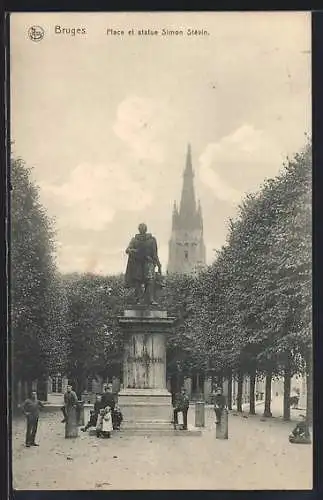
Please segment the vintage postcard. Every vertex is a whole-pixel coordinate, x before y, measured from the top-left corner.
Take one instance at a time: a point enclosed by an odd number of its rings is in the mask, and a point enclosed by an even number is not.
[[[12,461],[14,490],[207,489],[211,490],[312,489],[312,373],[311,178],[311,15],[303,12],[33,13],[10,14],[10,98],[11,268]]]

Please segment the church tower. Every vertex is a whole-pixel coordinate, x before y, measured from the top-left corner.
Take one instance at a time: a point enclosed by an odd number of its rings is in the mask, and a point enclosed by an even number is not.
[[[200,203],[196,204],[194,185],[194,174],[192,165],[191,150],[190,144],[188,146],[185,169],[183,176],[183,184],[180,204],[178,209],[176,202],[174,202],[172,218],[172,230],[171,237],[169,241],[169,248],[168,273],[193,274],[206,264],[206,252],[203,237],[203,226],[202,211]]]

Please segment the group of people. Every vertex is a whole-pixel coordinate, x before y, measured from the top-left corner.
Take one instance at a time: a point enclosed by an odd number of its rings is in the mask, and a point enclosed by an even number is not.
[[[88,423],[80,429],[84,432],[93,426],[96,430],[97,437],[110,437],[112,430],[119,430],[123,419],[121,411],[117,405],[113,394],[111,385],[106,384],[103,389],[103,394],[96,394],[96,400],[94,404],[94,408],[90,413],[90,418]],[[30,398],[26,399],[22,406],[22,410],[26,417],[26,428],[25,447],[38,446],[35,441],[38,425],[40,409],[44,407],[43,403],[38,399],[36,391],[33,391]],[[178,414],[181,413],[183,417],[182,429],[187,431],[187,419],[189,407],[189,398],[185,389],[183,387],[180,392],[174,395],[173,402],[173,419],[174,429],[178,424]],[[309,426],[306,418],[304,416],[301,422],[298,423],[289,436],[290,443],[310,443],[311,441]],[[64,417],[61,423],[67,423],[71,413],[72,407],[79,411],[79,404],[77,396],[71,385],[68,385],[64,397],[64,404],[61,410]],[[226,399],[222,392],[222,388],[218,388],[215,393],[214,398],[214,408],[216,419],[216,423],[219,424],[224,410],[227,406]]]
[[[186,388],[182,388],[180,393],[176,394],[173,400],[173,421],[175,429],[178,424],[178,414],[181,413],[183,418],[183,423],[180,429],[187,430],[187,418],[189,406],[189,398],[185,389]],[[218,387],[216,390],[214,397],[214,408],[216,419],[216,424],[220,423],[223,412],[227,405],[225,396],[223,395],[222,388]]]
[[[102,394],[97,394],[95,403],[94,404],[94,409],[90,413],[90,418],[87,424],[81,429],[84,433],[86,431],[91,427],[95,427],[96,431],[97,437],[110,437],[111,430],[119,430],[123,419],[122,413],[120,409],[116,404],[114,396],[112,392],[112,387],[109,385],[105,385]]]
[[[90,421],[80,430],[85,431],[90,427],[96,427],[97,437],[110,437],[111,430],[120,430],[121,423],[123,418],[120,408],[116,404],[111,385],[106,384],[103,389],[103,394],[97,394],[94,408],[90,413]],[[35,442],[40,411],[45,405],[38,399],[36,391],[32,391],[30,397],[26,399],[22,406],[23,413],[26,417],[26,424],[25,447],[38,446],[39,445]],[[76,413],[76,421],[79,421],[79,416],[80,406],[77,395],[70,384],[68,385],[64,394],[64,404],[61,408],[63,415],[62,423],[68,423],[71,416],[71,412],[74,407]]]

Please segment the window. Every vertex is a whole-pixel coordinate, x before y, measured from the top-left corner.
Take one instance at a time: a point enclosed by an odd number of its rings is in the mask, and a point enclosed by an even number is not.
[[[184,256],[187,261],[188,258],[188,251],[184,251]]]
[[[52,392],[55,393],[61,393],[62,391],[62,377],[60,376],[54,376],[52,379]]]

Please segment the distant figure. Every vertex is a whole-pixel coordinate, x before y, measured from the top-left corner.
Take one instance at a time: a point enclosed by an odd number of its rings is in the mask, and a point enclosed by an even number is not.
[[[39,446],[35,442],[36,433],[37,433],[39,414],[39,410],[44,406],[41,401],[37,399],[37,392],[33,391],[30,398],[26,399],[22,407],[24,414],[26,417],[26,422],[27,426],[26,430],[25,447],[35,446]]]
[[[226,399],[222,392],[222,388],[218,387],[216,390],[214,398],[214,409],[216,417],[216,424],[219,424],[221,420],[222,414],[225,407],[226,409]]]
[[[69,414],[71,410],[73,407],[77,408],[78,404],[78,399],[76,393],[72,390],[72,386],[71,385],[67,385],[67,387],[66,391],[64,395],[64,405],[61,409],[62,412],[64,417],[62,421],[62,423],[67,423]]]
[[[185,388],[182,388],[181,392],[177,394],[176,395],[174,399],[174,426],[178,425],[178,413],[182,411],[183,419],[183,430],[187,430],[187,417],[189,406],[189,398],[186,392]]]
[[[90,418],[86,426],[81,428],[81,431],[85,432],[86,431],[91,427],[96,427],[99,414],[100,410],[103,408],[102,403],[102,398],[101,394],[97,394],[96,396],[96,400],[94,404],[94,409],[90,411]]]
[[[305,418],[302,414],[302,420],[298,423],[289,436],[289,442],[292,443],[305,444],[309,444],[311,443],[311,439],[309,427],[306,417]]]
[[[298,407],[299,400],[300,396],[300,392],[299,389],[295,389],[295,387],[292,392],[292,394],[290,398],[290,407],[291,405],[293,409],[297,409]]]
[[[128,256],[128,260],[125,277],[125,283],[127,287],[135,289],[135,299],[138,304],[143,300],[146,305],[157,305],[155,298],[155,285],[161,283],[161,264],[158,257],[158,250],[156,238],[150,233],[147,233],[147,224],[141,223],[138,228],[139,232],[131,240],[126,250]],[[158,276],[155,272],[156,267],[158,267]]]

